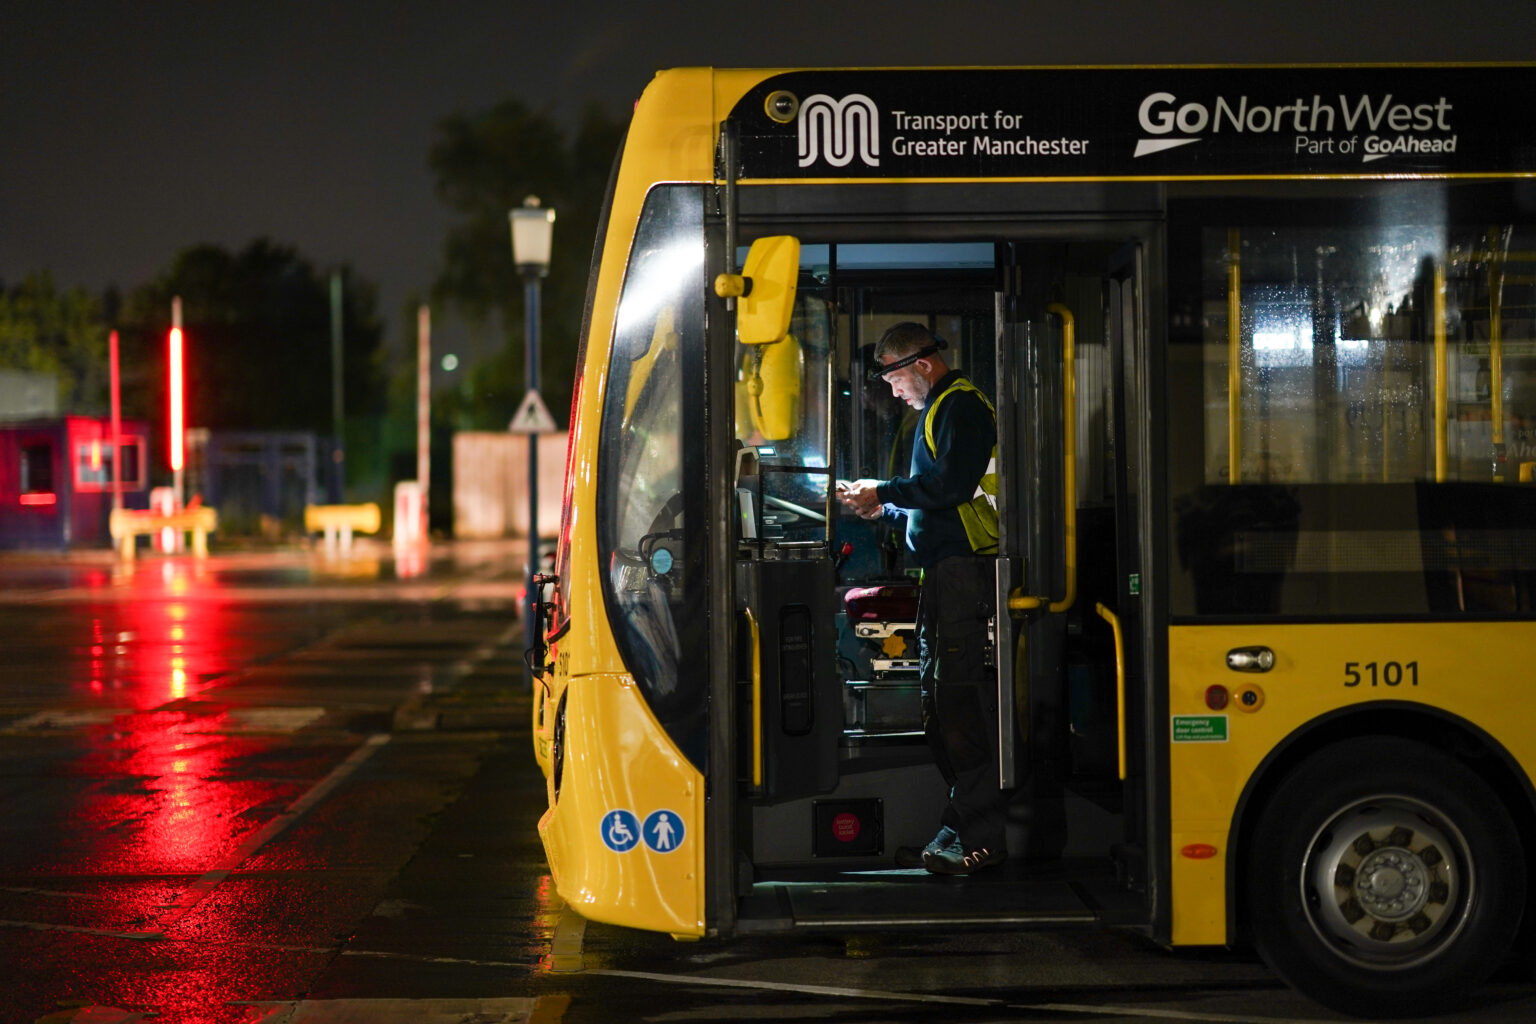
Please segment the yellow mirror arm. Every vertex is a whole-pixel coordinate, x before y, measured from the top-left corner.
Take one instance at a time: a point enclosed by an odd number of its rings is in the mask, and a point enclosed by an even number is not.
[[[751,295],[752,285],[752,279],[741,275],[726,273],[722,273],[716,276],[713,286],[715,292],[718,297],[725,299],[745,297]]]

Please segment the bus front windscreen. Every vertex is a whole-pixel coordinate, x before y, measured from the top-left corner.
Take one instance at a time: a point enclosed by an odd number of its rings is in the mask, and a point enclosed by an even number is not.
[[[603,581],[609,620],[622,656],[654,713],[685,755],[702,768],[705,749],[705,658],[696,655],[704,638],[706,557],[702,531],[688,517],[703,501],[703,431],[700,424],[705,284],[702,194],[697,187],[661,186],[650,193],[639,224],[616,317],[599,450],[597,530],[606,565]]]

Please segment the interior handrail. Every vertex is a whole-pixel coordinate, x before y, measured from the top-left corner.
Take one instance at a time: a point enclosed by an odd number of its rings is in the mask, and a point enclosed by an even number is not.
[[[1049,313],[1059,316],[1063,323],[1063,537],[1065,575],[1065,592],[1061,600],[1051,601],[1046,597],[1023,594],[1021,588],[1009,596],[1008,606],[1011,612],[1020,612],[1044,607],[1051,613],[1065,612],[1074,605],[1077,593],[1076,478],[1077,474],[1076,421],[1075,317],[1069,307],[1060,303],[1052,303],[1046,308]]]
[[[1126,678],[1122,629],[1117,615],[1101,602],[1096,604],[1095,610],[1111,627],[1113,635],[1116,673],[1117,729],[1118,779],[1124,781],[1127,776],[1126,701],[1125,683]]]
[[[763,784],[764,763],[763,750],[761,646],[760,626],[749,607],[745,612],[751,636],[752,693],[752,784],[754,788],[761,788]]]

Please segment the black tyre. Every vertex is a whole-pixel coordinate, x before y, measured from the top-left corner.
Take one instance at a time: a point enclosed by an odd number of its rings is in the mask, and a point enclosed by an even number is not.
[[[1461,762],[1426,745],[1405,740],[1374,737],[1324,748],[1285,778],[1262,811],[1246,857],[1246,906],[1254,940],[1262,956],[1289,984],[1320,1003],[1343,1012],[1372,1017],[1423,1015],[1458,1005],[1497,968],[1516,934],[1525,902],[1526,880],[1523,848],[1509,813],[1484,781]]]

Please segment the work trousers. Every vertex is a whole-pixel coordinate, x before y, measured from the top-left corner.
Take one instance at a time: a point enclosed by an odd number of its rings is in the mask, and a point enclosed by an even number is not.
[[[918,638],[924,731],[937,765],[951,792],[940,822],[957,832],[967,852],[978,848],[1006,851],[1006,795],[999,788],[995,670],[990,664],[987,628],[995,602],[993,567],[989,559],[962,556],[943,560],[925,573],[918,606]]]

